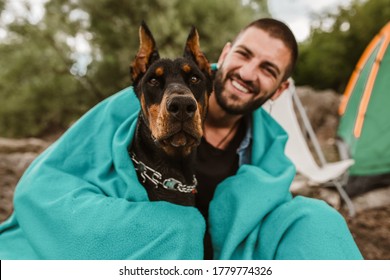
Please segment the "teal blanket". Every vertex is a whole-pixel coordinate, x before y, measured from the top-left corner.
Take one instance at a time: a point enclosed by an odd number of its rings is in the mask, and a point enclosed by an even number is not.
[[[131,87],[103,101],[85,115],[58,140],[35,160],[24,174],[15,191],[14,203],[15,211],[7,221],[0,225],[0,259],[202,259],[205,222],[197,208],[181,206],[162,201],[150,202],[143,186],[139,183],[132,163],[127,152],[133,137],[139,109],[139,103]],[[254,141],[252,165],[242,165],[236,175],[226,179],[218,187],[210,207],[209,225],[216,259],[359,259],[361,256],[341,216],[323,202],[300,197],[292,198],[288,189],[296,171],[283,154],[286,135],[267,113],[260,109],[254,113]]]

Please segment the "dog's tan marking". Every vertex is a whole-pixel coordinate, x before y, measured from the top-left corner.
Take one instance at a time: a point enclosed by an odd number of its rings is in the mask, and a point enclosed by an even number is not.
[[[149,116],[148,112],[146,108],[147,108],[145,98],[143,92],[140,97],[140,103],[142,112],[143,111],[146,118],[149,118]]]
[[[169,133],[170,125],[169,118],[169,114],[166,106],[167,102],[167,96],[165,93],[161,101],[159,115],[158,114],[157,124],[156,124],[158,127],[158,138],[163,137]]]
[[[204,120],[206,116],[207,112],[208,106],[209,101],[207,93],[205,95],[204,104],[202,105],[201,103],[197,102],[198,106],[198,108],[200,115],[201,119]]]
[[[184,64],[182,67],[182,68],[185,73],[189,73],[191,70],[191,66],[188,64]]]
[[[159,137],[159,130],[158,121],[160,109],[160,106],[158,105],[151,105],[149,108],[148,113],[149,111],[149,127],[154,138],[158,139]]]
[[[162,76],[164,73],[164,68],[160,66],[161,67],[156,68],[155,73],[157,76]]]
[[[149,125],[151,132],[154,138],[159,139],[165,136],[168,132],[169,127],[169,122],[167,121],[167,117],[168,113],[166,107],[166,96],[164,96],[160,104],[154,104],[150,106],[148,111],[150,116]]]
[[[202,122],[203,118],[202,114],[204,111],[204,109],[202,105],[198,103],[197,102],[198,108],[199,109],[195,112],[194,117],[194,129],[200,137],[203,135],[203,131]]]

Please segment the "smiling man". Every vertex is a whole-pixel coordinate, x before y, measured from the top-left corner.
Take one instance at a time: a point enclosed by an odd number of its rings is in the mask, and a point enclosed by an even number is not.
[[[206,259],[339,259],[362,258],[344,220],[335,210],[320,201],[300,197],[292,199],[289,188],[295,174],[294,167],[284,154],[284,147],[287,136],[277,123],[260,107],[269,99],[276,99],[289,85],[288,79],[293,71],[298,56],[297,43],[290,29],[282,22],[272,19],[261,19],[251,23],[241,31],[233,42],[225,45],[218,61],[214,84],[214,92],[209,99],[209,109],[204,128],[204,136],[198,150],[197,159],[197,174],[198,182],[197,207],[206,219],[208,225],[204,242]]]

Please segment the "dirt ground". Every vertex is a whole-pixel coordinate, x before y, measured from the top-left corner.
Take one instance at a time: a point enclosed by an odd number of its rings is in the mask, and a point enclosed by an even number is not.
[[[365,259],[374,260],[390,260],[390,205],[378,208],[370,209],[357,214],[357,216],[353,218],[346,217],[350,230],[354,236],[355,240]]]
[[[331,194],[329,199],[324,197],[324,191],[320,188],[316,188],[308,192],[304,195],[323,199],[336,208],[345,218],[358,246],[366,260],[390,260],[390,192],[384,193],[379,193],[369,198],[375,202],[381,199],[385,203],[371,205],[362,209],[352,218],[348,216],[348,212],[343,207],[337,192],[325,192]],[[17,140],[0,138],[0,222],[5,220],[9,216],[12,211],[12,198],[15,185],[25,169],[35,157],[49,145],[51,141],[58,136],[47,138],[43,141],[38,139],[27,139]],[[318,137],[329,161],[338,160],[332,147],[334,143],[335,128],[337,125],[337,106],[339,97],[331,92],[324,92],[320,95],[313,95],[310,89],[306,88],[301,88],[298,92]],[[366,200],[363,196],[360,200],[364,202]],[[383,196],[387,197],[384,201]]]

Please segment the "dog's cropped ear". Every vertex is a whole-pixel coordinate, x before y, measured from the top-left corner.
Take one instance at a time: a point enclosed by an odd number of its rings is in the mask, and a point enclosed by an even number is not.
[[[207,59],[200,49],[199,39],[199,35],[196,28],[192,26],[192,28],[187,39],[187,40],[184,52],[184,57],[186,57],[194,60],[197,64],[200,69],[205,72],[211,75],[211,70],[210,65]]]
[[[143,21],[139,29],[139,34],[140,46],[137,54],[135,58],[130,67],[130,74],[133,82],[136,81],[139,76],[145,73],[147,69],[155,60],[159,59],[159,54],[157,49],[156,44],[151,32],[145,22]]]

